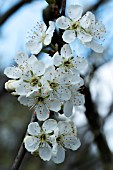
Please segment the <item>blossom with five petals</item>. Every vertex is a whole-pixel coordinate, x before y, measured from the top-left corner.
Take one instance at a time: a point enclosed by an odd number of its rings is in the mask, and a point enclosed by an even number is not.
[[[16,56],[15,60],[18,65],[16,68],[16,66],[12,67],[7,67],[4,72],[9,78],[18,79],[16,82],[16,86],[15,90],[18,95],[27,95],[33,91],[38,91],[38,88],[39,90],[41,85],[40,81],[41,77],[45,72],[45,64],[37,59],[33,54],[31,57],[27,57],[29,56],[23,52],[18,52]]]
[[[84,84],[84,82],[82,78],[81,77],[81,81],[75,85],[71,85],[70,88],[71,94],[71,98],[67,101],[64,102],[64,108],[63,109],[65,116],[70,117],[72,115],[73,107],[73,106],[77,106],[84,105],[85,101],[84,95],[79,92],[83,89],[81,89]]]
[[[59,17],[56,21],[56,24],[58,28],[63,29],[65,30],[62,37],[63,39],[66,43],[70,43],[74,41],[76,37],[80,40],[80,42],[84,44],[88,47],[93,49],[94,51],[98,53],[102,53],[103,51],[103,47],[98,42],[103,36],[105,33],[105,28],[102,22],[97,22],[95,21],[95,17],[93,13],[89,12],[87,12],[82,18],[83,8],[79,5],[70,5],[68,9],[68,14],[69,18],[64,16]]]
[[[44,44],[46,46],[50,44],[51,42],[51,41],[55,28],[54,22],[50,21],[49,20],[49,25],[48,30],[46,25],[43,21],[39,23],[38,22],[35,28],[34,26],[34,30],[31,31],[34,31],[30,34],[32,34],[29,38],[30,40],[26,43],[26,47],[30,50],[32,54],[38,54],[41,50]]]
[[[33,154],[33,153],[38,152],[40,157],[45,161],[49,161],[51,158],[52,154],[52,150],[55,140],[55,138],[52,138],[53,133],[54,135],[54,130],[55,130],[57,126],[57,122],[53,119],[49,119],[45,121],[41,127],[39,126],[38,122],[33,122],[28,125],[28,129],[27,130],[28,134],[24,139],[25,148],[30,152]]]
[[[60,121],[58,123],[58,128],[56,128],[55,132],[56,142],[57,142],[56,146],[56,150],[57,151],[53,152],[52,158],[51,158],[53,162],[58,163],[56,164],[61,163],[64,161],[65,157],[65,149],[70,149],[75,151],[76,150],[80,147],[81,144],[79,139],[77,137],[77,132],[76,128],[72,122]]]
[[[61,108],[61,104],[59,100],[54,98],[49,99],[51,98],[50,97],[48,93],[49,92],[45,92],[44,89],[41,89],[37,92],[33,92],[28,96],[19,96],[18,101],[22,104],[29,107],[33,108],[36,114],[38,120],[43,121],[45,121],[48,117],[49,119],[50,114],[50,110],[53,111],[58,112]]]
[[[54,62],[53,62],[56,67],[61,67],[67,72],[71,71],[74,75],[75,74],[77,79],[77,74],[79,75],[78,72],[79,72],[86,69],[88,65],[88,63],[86,59],[84,58],[78,57],[74,57],[72,53],[72,51],[69,44],[65,44],[61,49],[61,55],[57,52],[54,54],[53,59]],[[79,80],[79,76],[78,77]]]

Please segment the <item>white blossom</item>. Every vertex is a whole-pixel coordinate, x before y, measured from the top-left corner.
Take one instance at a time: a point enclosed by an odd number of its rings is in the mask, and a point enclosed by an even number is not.
[[[105,27],[102,22],[98,21],[96,21],[94,14],[90,12],[88,12],[81,18],[80,22],[80,26],[82,29],[82,30],[81,32],[79,27],[78,26],[77,36],[81,42],[85,44],[85,45],[93,50],[98,53],[102,53],[104,49],[102,45],[100,44],[100,40],[102,40],[105,33],[106,32]],[[87,33],[91,35],[92,36],[92,40],[90,41],[84,41],[85,37],[84,37]]]
[[[41,88],[40,91],[31,93],[30,95],[26,97],[27,96],[19,96],[19,98],[18,99],[20,103],[26,106],[28,106],[32,108],[33,108],[36,113],[37,119],[41,120],[39,121],[45,121],[48,117],[49,119],[50,114],[50,110],[53,111],[58,112],[61,108],[61,104],[58,99],[52,98],[50,100],[49,94],[48,92],[44,92],[43,88],[42,90]]]
[[[54,66],[49,66],[51,67],[48,67],[46,71],[44,72],[46,72],[43,77],[42,80],[42,82],[43,86],[48,88],[50,92],[51,97],[55,98],[59,98],[57,99],[62,101],[66,100],[69,100],[71,96],[71,92],[70,92],[69,88],[68,88],[71,82],[72,76],[72,74],[67,73],[69,72],[65,73],[62,68],[60,69],[56,69],[56,71]]]
[[[52,37],[55,29],[54,22],[50,21],[49,20],[49,25],[48,30],[46,25],[43,21],[39,23],[38,21],[36,27],[34,27],[34,29],[29,37],[29,41],[26,43],[26,47],[30,50],[32,54],[38,54],[41,50],[44,44],[46,46],[50,44],[51,42]]]
[[[57,152],[53,153],[55,152],[53,152],[52,158],[51,158],[53,162],[58,163],[56,164],[61,163],[64,161],[65,157],[65,149],[70,149],[75,151],[76,150],[80,147],[81,144],[79,139],[77,137],[77,132],[76,128],[72,122],[59,121],[58,124],[58,128],[56,128],[55,133],[56,141],[57,143],[56,148]]]
[[[55,66],[64,68],[64,70],[69,72],[70,70],[73,73],[77,83],[77,76],[79,81],[79,75],[78,71],[79,72],[86,69],[88,65],[88,63],[86,59],[79,57],[74,57],[72,53],[72,51],[69,44],[65,44],[61,49],[61,55],[57,52],[55,53],[53,57],[54,63]]]
[[[82,87],[84,84],[84,82],[82,78],[81,77],[81,81],[75,85],[70,86],[71,94],[71,98],[67,101],[64,103],[64,110],[63,108],[65,116],[70,117],[72,115],[73,107],[74,106],[84,105],[85,101],[84,95],[80,93],[80,91]]]
[[[40,157],[45,161],[49,161],[51,159],[52,153],[52,149],[55,141],[53,137],[52,139],[52,135],[54,134],[54,130],[55,130],[57,126],[57,122],[53,119],[49,119],[45,121],[41,127],[39,126],[38,122],[33,122],[28,125],[28,129],[27,130],[28,134],[24,139],[25,148],[30,152],[33,154],[34,152],[38,152]]]
[[[18,65],[13,67],[7,67],[4,72],[9,78],[18,79],[19,79],[17,86],[15,89],[18,95],[26,95],[30,92],[34,91],[38,91],[38,88],[39,90],[41,85],[40,81],[41,77],[44,73],[45,71],[45,67],[44,63],[40,61],[33,55],[31,57],[27,57],[29,56],[23,52],[18,52],[16,56],[15,60]]]
[[[102,22],[97,22],[95,21],[95,17],[93,13],[89,12],[87,12],[82,18],[83,8],[79,5],[70,5],[68,9],[68,17],[61,16],[56,20],[56,24],[58,28],[63,29],[65,30],[62,36],[63,40],[67,43],[70,43],[74,41],[76,37],[80,40],[80,42],[84,44],[88,47],[95,51],[96,52],[101,53],[103,52],[103,48],[102,45],[97,42],[102,38],[105,33],[105,28]]]

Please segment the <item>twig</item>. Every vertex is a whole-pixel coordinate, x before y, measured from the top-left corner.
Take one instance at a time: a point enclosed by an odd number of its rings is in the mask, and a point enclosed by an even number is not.
[[[18,170],[26,153],[27,152],[24,146],[23,142],[23,140],[17,155],[15,159],[11,170]],[[32,117],[30,122],[32,122],[36,121],[36,115],[33,113]],[[26,132],[26,134],[27,134],[27,133]]]

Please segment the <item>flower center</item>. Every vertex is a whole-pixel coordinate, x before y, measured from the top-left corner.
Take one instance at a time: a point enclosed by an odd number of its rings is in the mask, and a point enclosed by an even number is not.
[[[42,143],[46,141],[46,135],[44,134],[42,134],[40,138],[41,138],[41,141]]]
[[[46,37],[46,34],[45,34],[41,37],[41,41],[44,45],[44,41]]]
[[[74,23],[73,22],[72,29],[75,30],[76,30],[80,23],[78,21]]]
[[[31,86],[34,86],[38,84],[39,82],[38,78],[33,77],[30,81]]]
[[[67,60],[64,60],[63,65],[65,67],[65,71],[67,71],[67,69],[69,69],[73,67],[74,67],[72,63],[72,58],[71,58]]]
[[[61,140],[61,136],[58,136],[56,139],[57,142],[60,142]]]
[[[44,98],[42,97],[38,97],[38,103],[42,103],[44,100]]]
[[[57,83],[53,82],[52,82],[49,84],[52,89],[55,90],[57,87]]]
[[[68,60],[66,61],[64,61],[64,66],[69,67],[71,66],[69,65],[72,65],[70,61]]]

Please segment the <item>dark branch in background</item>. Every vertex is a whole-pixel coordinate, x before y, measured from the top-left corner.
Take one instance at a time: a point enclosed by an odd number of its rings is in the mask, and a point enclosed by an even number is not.
[[[109,0],[98,0],[98,2],[88,10],[93,11],[94,11],[98,9],[99,5],[100,6],[104,3],[109,2]]]
[[[0,26],[5,23],[6,20],[19,9],[24,5],[33,1],[34,0],[21,0],[21,1],[12,7],[4,14],[0,16]]]
[[[97,111],[93,102],[92,103],[91,95],[89,89],[87,89],[87,91],[85,101],[86,112],[85,113],[86,116],[92,132],[93,132],[94,137],[94,141],[97,145],[98,149],[99,150],[101,159],[104,166],[104,170],[110,170],[111,166],[113,162],[112,161],[112,155],[104,136],[101,124],[100,117]]]
[[[61,15],[64,15],[65,16],[66,2],[66,0],[62,0],[62,10]]]
[[[14,162],[11,170],[18,170],[26,153],[27,152],[24,146],[23,141],[22,142],[22,143],[17,155]],[[36,114],[33,114],[30,122],[35,122],[36,120]],[[26,132],[26,134],[27,134],[27,133]]]

